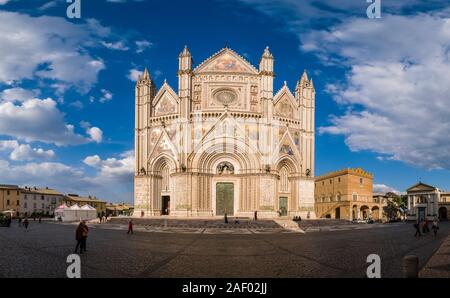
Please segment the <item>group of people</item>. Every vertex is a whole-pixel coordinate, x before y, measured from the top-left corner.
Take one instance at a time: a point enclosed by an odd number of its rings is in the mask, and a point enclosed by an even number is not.
[[[22,221],[22,217],[18,217],[18,226],[20,227],[24,226],[22,227],[25,227],[25,230],[28,230],[29,222],[28,218],[26,216]]]
[[[426,234],[430,232],[430,228],[429,226],[430,222],[427,217],[415,223],[414,226],[416,230],[415,235],[415,237],[419,237]],[[437,217],[436,216],[433,220],[431,229],[436,237],[437,233],[438,229],[439,231],[439,225],[438,223],[439,221]]]
[[[99,222],[102,223],[107,222],[108,220],[108,215],[103,212],[104,213],[100,213],[98,214]]]

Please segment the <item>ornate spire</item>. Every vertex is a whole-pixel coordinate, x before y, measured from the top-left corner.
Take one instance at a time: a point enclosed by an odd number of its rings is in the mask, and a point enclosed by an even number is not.
[[[312,83],[313,82],[308,79],[307,71],[305,69],[301,77],[297,83],[297,88],[302,87],[302,88],[306,87],[310,87]]]
[[[184,49],[182,51],[179,56],[179,68],[178,75],[191,73],[193,61],[192,60],[192,56],[187,46],[185,45]]]
[[[182,51],[179,56],[182,57],[192,56],[191,55],[191,54],[187,46],[188,45],[185,45],[183,50]]]
[[[264,51],[260,61],[260,66],[259,68],[260,74],[265,75],[274,76],[274,61],[272,53],[270,51],[268,46],[267,46]]]
[[[308,81],[308,77],[306,69],[305,69],[302,76],[300,80],[301,85],[302,84]]]
[[[151,77],[149,72],[146,66],[143,72],[143,73],[138,76],[138,80],[136,82],[137,86],[139,84],[145,84],[149,82],[153,83],[152,77]]]
[[[141,78],[143,80],[149,80],[150,77],[147,67],[145,67],[143,74]]]
[[[267,45],[265,49],[262,57],[265,58],[273,58],[273,56],[269,49],[269,45],[268,47]]]

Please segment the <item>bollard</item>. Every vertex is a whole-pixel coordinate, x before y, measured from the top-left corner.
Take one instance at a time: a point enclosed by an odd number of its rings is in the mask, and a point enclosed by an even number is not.
[[[403,274],[404,278],[418,278],[419,264],[419,259],[417,256],[413,255],[408,255],[403,258]]]
[[[164,227],[167,228],[167,219],[165,219],[164,222]]]

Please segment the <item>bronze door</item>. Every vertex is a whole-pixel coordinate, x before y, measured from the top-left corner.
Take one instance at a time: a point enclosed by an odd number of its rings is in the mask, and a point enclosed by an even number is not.
[[[217,183],[216,188],[216,215],[224,215],[225,213],[229,216],[234,214],[234,184],[232,183]]]

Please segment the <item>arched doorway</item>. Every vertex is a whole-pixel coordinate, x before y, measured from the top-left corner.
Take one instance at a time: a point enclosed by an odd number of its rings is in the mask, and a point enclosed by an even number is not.
[[[169,167],[166,163],[161,170],[162,181],[161,194],[161,200],[162,198],[161,207],[161,214],[164,215],[169,215],[170,213],[170,188],[171,190],[170,183],[170,169]]]
[[[439,210],[439,219],[442,220],[447,220],[448,218],[448,213],[446,212],[448,212],[446,207],[440,207]]]
[[[154,179],[152,185],[154,196],[152,200],[153,208],[153,212],[158,212],[162,215],[169,215],[171,212],[171,208],[172,188],[173,184],[171,175],[176,168],[176,164],[171,156],[164,155],[160,155],[159,157],[151,162],[149,166],[154,176]]]
[[[276,161],[276,166],[278,173],[278,212],[280,216],[288,216],[292,211],[296,209],[296,203],[293,199],[295,192],[296,187],[294,182],[292,184],[292,176],[299,171],[294,161],[291,156],[283,156]]]
[[[357,209],[358,211],[357,205],[353,205],[352,210],[352,216],[351,220],[359,219],[357,217],[358,213]]]
[[[361,219],[365,220],[369,218],[370,212],[370,210],[368,206],[363,205],[362,207],[361,205],[360,211],[360,215]]]
[[[372,209],[372,219],[375,220],[379,220],[381,216],[380,215],[380,208],[378,206],[374,206]]]

